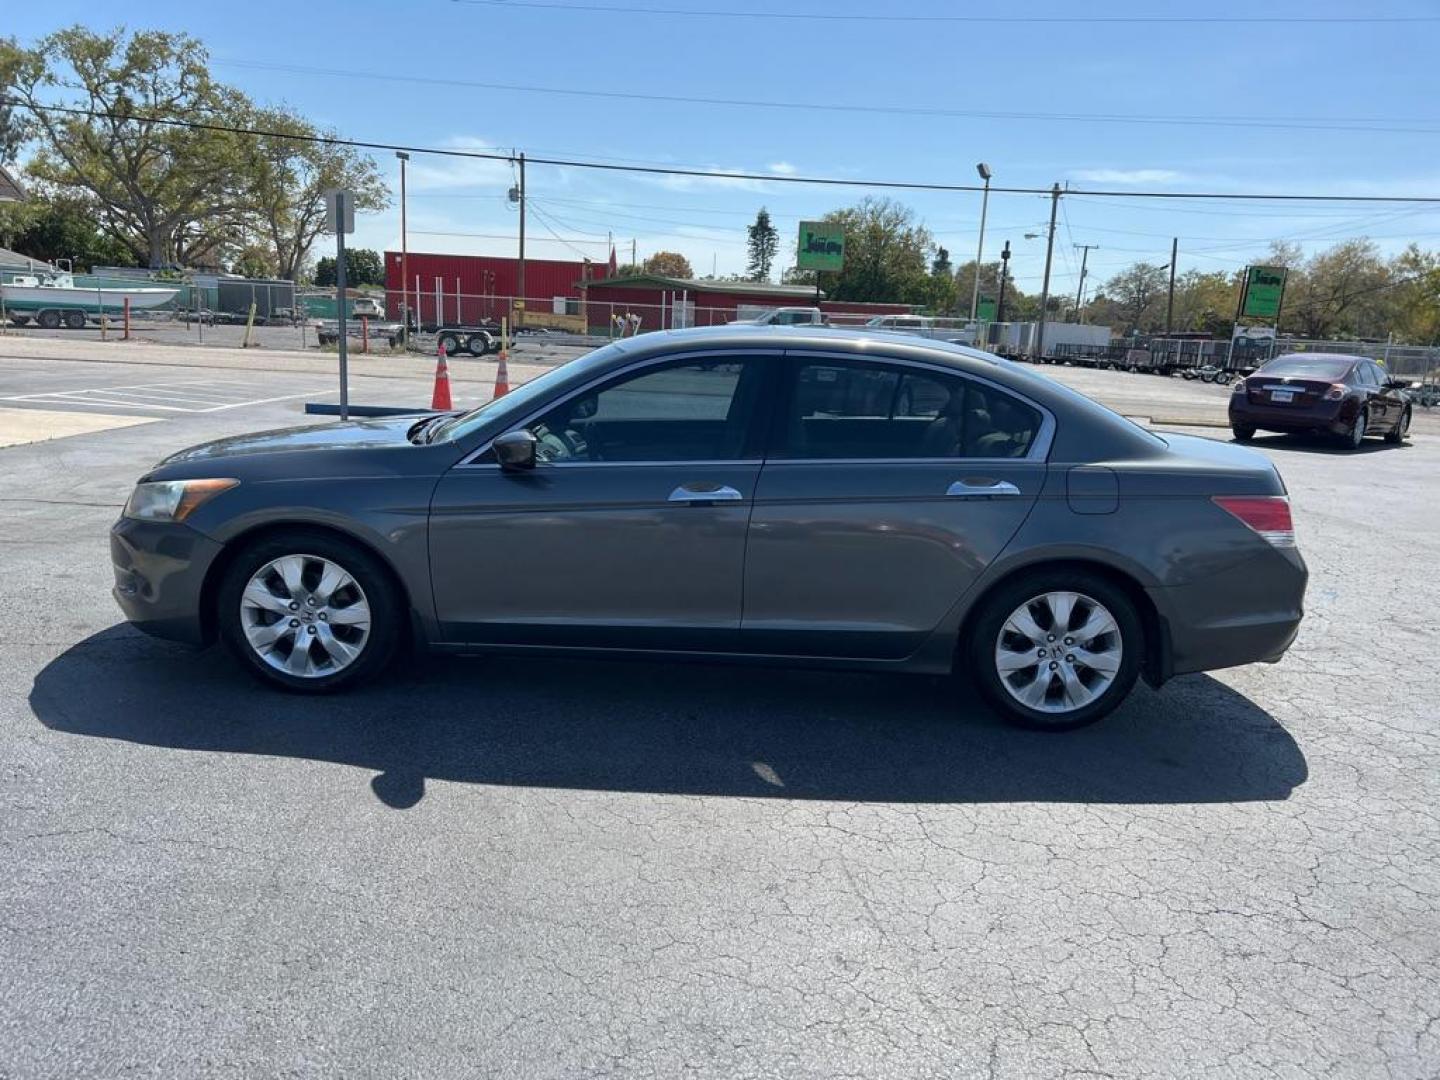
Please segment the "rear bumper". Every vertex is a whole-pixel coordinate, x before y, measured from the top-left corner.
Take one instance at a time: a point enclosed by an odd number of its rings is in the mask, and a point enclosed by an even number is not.
[[[115,583],[112,593],[126,618],[137,628],[154,636],[195,644],[205,643],[205,624],[201,614],[203,585],[210,568],[223,546],[182,524],[137,521],[122,517],[111,529],[110,541]]]
[[[1309,572],[1295,548],[1265,550],[1239,566],[1192,584],[1147,590],[1167,628],[1170,647],[1167,675],[1205,671],[1257,662],[1278,662],[1296,638],[1303,615],[1303,602]]]
[[[1229,404],[1229,418],[1232,425],[1246,425],[1265,430],[1281,432],[1299,432],[1320,431],[1345,435],[1354,419],[1354,409],[1349,401],[1322,403],[1316,406],[1291,408],[1281,405],[1250,403],[1244,395],[1233,394]]]

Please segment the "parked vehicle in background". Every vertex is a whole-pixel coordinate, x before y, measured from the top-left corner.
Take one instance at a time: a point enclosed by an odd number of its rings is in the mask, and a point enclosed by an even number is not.
[[[966,344],[974,343],[975,330],[966,320],[952,319],[938,319],[934,317],[914,315],[877,315],[867,320],[864,325],[866,329],[909,334],[955,343]]]
[[[381,671],[407,637],[438,651],[665,655],[931,674],[966,672],[996,711],[1018,724],[1057,731],[1095,721],[1119,705],[1140,675],[1157,687],[1175,674],[1280,658],[1297,634],[1307,571],[1296,549],[1284,483],[1265,456],[1211,439],[1148,432],[1055,381],[977,350],[914,338],[818,329],[729,326],[624,339],[558,367],[471,412],[376,419],[232,437],[173,455],[143,476],[111,533],[117,601],[141,630],[196,643],[222,638],[245,668],[268,683],[302,693],[338,689]]]
[[[1393,378],[1376,362],[1364,357],[1319,353],[1295,353],[1277,357],[1233,385],[1229,406],[1229,421],[1236,440],[1247,441],[1259,430],[1293,433],[1323,433],[1340,437],[1353,449],[1359,448],[1365,436],[1383,435],[1388,443],[1402,443],[1412,420],[1412,405],[1401,392],[1408,384],[1407,380]]]
[[[767,326],[828,325],[829,321],[826,315],[817,307],[792,306],[772,309],[753,319],[741,320],[734,320],[733,324],[742,324]]]

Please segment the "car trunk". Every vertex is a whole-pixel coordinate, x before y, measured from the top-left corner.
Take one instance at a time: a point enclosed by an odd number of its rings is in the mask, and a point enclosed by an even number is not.
[[[1286,377],[1258,373],[1245,379],[1246,396],[1249,403],[1257,405],[1304,408],[1313,406],[1322,400],[1333,384],[1329,379]]]

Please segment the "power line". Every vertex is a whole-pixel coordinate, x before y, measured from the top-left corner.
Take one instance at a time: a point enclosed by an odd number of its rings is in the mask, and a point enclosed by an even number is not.
[[[848,104],[699,96],[568,88],[389,73],[382,75],[346,70],[238,59],[218,58],[214,63],[253,69],[344,78],[391,81],[425,85],[586,98],[732,107],[964,119],[989,119],[1048,122],[1126,124],[1416,134],[1440,134],[1440,127],[1395,126],[1395,117],[1271,117],[1055,113],[950,109],[919,106]],[[1430,118],[1406,121],[1413,124],[1440,124],[1440,120]]]
[[[1399,25],[1438,22],[1440,17],[1430,16],[1170,16],[1078,15],[1074,16],[956,15],[876,15],[812,12],[787,12],[720,9],[678,9],[616,4],[582,4],[555,2],[551,0],[454,0],[465,5],[611,15],[615,14],[709,18],[723,18],[871,23],[1071,25],[1082,24],[1111,25],[1306,25],[1355,25],[1360,24]]]
[[[300,134],[235,125],[123,113],[102,109],[37,104],[18,99],[0,97],[0,104],[19,106],[39,113],[50,112],[92,118],[270,138],[312,144],[409,153],[465,159],[514,162],[515,154],[353,139],[317,134]],[[950,192],[981,192],[983,187],[973,184],[882,180],[753,173],[673,167],[627,165],[559,158],[526,156],[529,163],[600,171],[698,177],[725,180],[752,180],[779,183],[839,187]],[[1440,204],[1440,196],[1327,195],[1302,193],[1135,192],[1100,189],[1066,189],[1065,195],[1105,198],[1147,198],[1177,200],[1238,200],[1276,202],[1322,202],[1396,204]],[[1050,196],[1050,188],[990,186],[993,193],[1039,196]]]
[[[410,229],[409,234],[414,235],[422,235],[505,240],[513,242],[516,238],[514,233],[504,234],[493,234],[461,231],[441,230],[424,230]],[[595,246],[604,246],[606,242],[579,238],[567,238],[556,236],[552,233],[554,239],[568,246],[575,244],[583,244]]]

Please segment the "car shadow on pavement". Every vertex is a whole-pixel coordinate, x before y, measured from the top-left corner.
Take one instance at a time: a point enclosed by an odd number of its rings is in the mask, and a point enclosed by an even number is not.
[[[1402,451],[1412,447],[1414,443],[1407,441],[1397,444],[1388,443],[1378,438],[1364,440],[1358,449],[1353,449],[1347,444],[1335,439],[1313,434],[1262,434],[1240,444],[1251,448],[1290,452],[1344,456],[1361,456],[1392,451]]]
[[[491,658],[404,660],[392,676],[347,694],[311,697],[284,694],[259,686],[219,649],[197,652],[147,638],[122,623],[73,646],[39,672],[28,700],[38,720],[54,731],[188,751],[278,756],[346,764],[373,771],[375,796],[396,809],[422,800],[426,781],[661,793],[893,802],[1202,803],[1284,799],[1308,777],[1305,758],[1289,732],[1248,699],[1209,676],[1182,676],[1157,693],[1142,685],[1115,714],[1093,727],[1062,735],[1034,733],[1008,727],[961,681],[939,678],[679,663]]]

